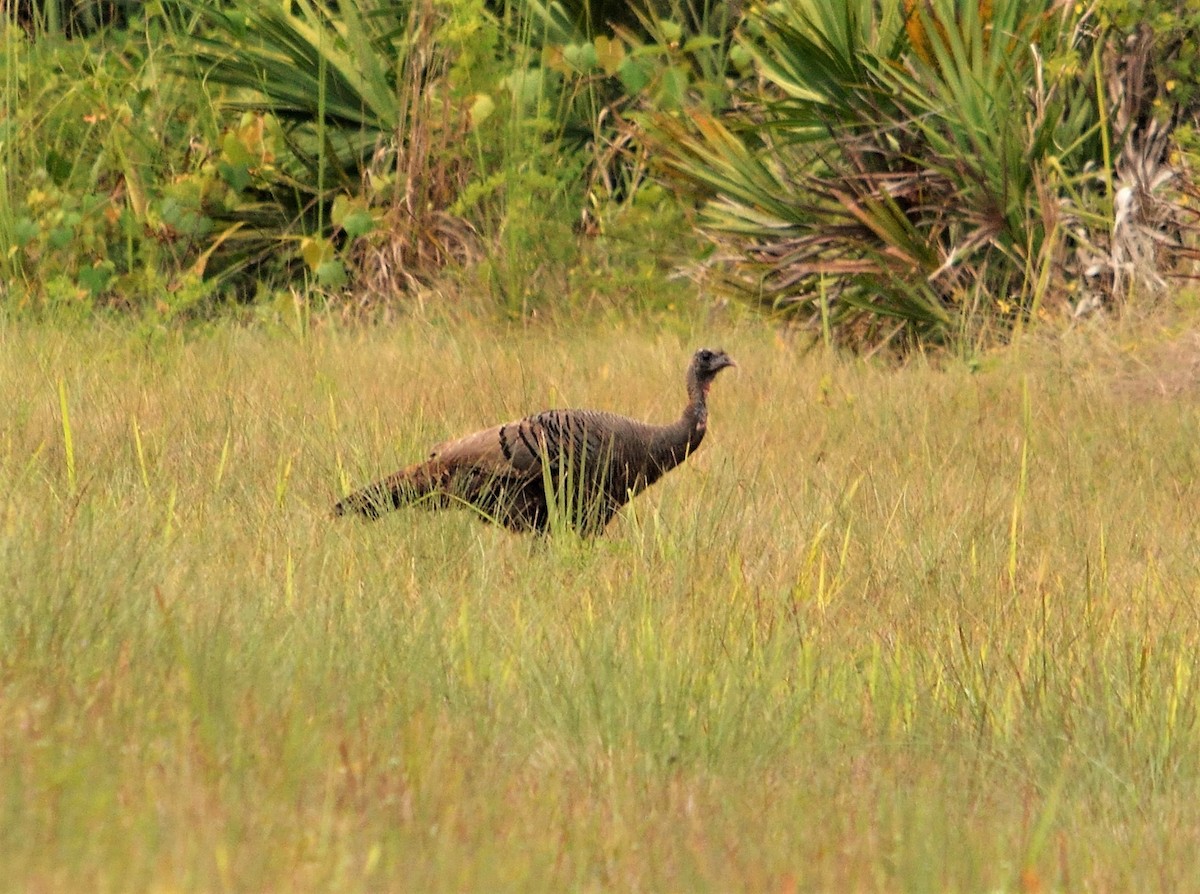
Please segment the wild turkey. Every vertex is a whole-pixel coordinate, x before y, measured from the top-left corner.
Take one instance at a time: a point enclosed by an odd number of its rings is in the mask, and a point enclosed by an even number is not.
[[[669,425],[652,425],[612,413],[579,409],[549,410],[435,446],[427,461],[413,465],[346,497],[334,506],[336,516],[356,512],[373,519],[388,510],[410,504],[439,508],[454,505],[473,505],[486,519],[518,531],[547,531],[554,513],[582,535],[599,534],[622,505],[683,461],[702,443],[707,427],[707,393],[718,371],[736,364],[724,351],[703,349],[694,354],[686,376],[688,402],[680,418]]]

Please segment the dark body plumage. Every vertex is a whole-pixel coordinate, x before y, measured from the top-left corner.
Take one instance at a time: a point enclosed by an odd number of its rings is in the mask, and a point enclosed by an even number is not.
[[[435,446],[427,461],[413,465],[344,498],[333,509],[339,515],[355,512],[374,519],[387,510],[411,504],[437,508],[467,503],[490,520],[516,530],[546,531],[554,511],[581,534],[598,534],[625,503],[687,458],[701,444],[707,428],[707,393],[717,372],[735,363],[723,350],[697,350],[687,371],[688,403],[679,419],[667,425],[653,425],[608,412],[577,409],[549,410]]]

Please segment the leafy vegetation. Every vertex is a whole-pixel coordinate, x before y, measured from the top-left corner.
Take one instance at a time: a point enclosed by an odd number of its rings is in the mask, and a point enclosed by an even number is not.
[[[516,315],[536,310],[601,259],[590,247],[580,254],[572,228],[613,232],[620,242],[613,258],[630,254],[626,233],[644,213],[631,205],[646,180],[647,158],[632,147],[622,110],[641,100],[678,108],[688,85],[720,63],[708,39],[693,40],[678,48],[679,27],[660,17],[652,23],[664,43],[649,45],[641,34],[593,38],[573,29],[555,9],[516,4],[498,14],[476,2],[235,4],[181,3],[149,6],[133,31],[105,31],[88,41],[63,39],[50,28],[6,30],[14,123],[30,136],[8,169],[33,175],[10,181],[5,256],[14,283],[11,310],[56,313],[65,293],[82,313],[116,306],[174,312],[223,296],[262,301],[297,283],[313,297],[349,290],[374,300],[428,286],[446,265],[478,267],[483,286]],[[120,138],[136,141],[148,119],[178,125],[111,163],[68,168],[60,142],[80,119],[105,121],[108,107],[129,105],[131,83],[149,107],[133,102]],[[670,220],[678,243],[687,232],[677,208],[662,208],[651,244],[657,247]],[[25,72],[53,56],[64,74],[35,88]],[[48,176],[72,196],[62,201],[26,186]],[[676,257],[634,257],[636,267],[672,268]],[[93,144],[70,137],[84,159],[96,157]],[[82,194],[95,196],[80,213],[71,205]],[[662,206],[661,189],[640,207]],[[71,103],[54,103],[55,90],[69,93]],[[39,107],[63,117],[38,118]],[[71,67],[95,73],[90,82]]]
[[[1144,218],[1115,212],[1114,155],[1129,147],[1138,167],[1163,166],[1163,144],[1137,144],[1140,109],[1121,118],[1101,86],[1107,39],[1089,8],[1072,11],[1058,3],[1012,0],[973,5],[945,0],[880,6],[866,0],[842,4],[797,1],[750,13],[742,45],[754,54],[768,90],[750,85],[737,117],[698,114],[660,121],[663,151],[673,172],[711,198],[705,220],[733,261],[733,280],[765,307],[800,314],[850,342],[874,344],[890,339],[959,340],[1018,323],[1050,302],[1073,305],[1098,267],[1107,274],[1105,298],[1123,298],[1130,285],[1128,235]],[[1135,254],[1150,280],[1171,260],[1145,251]],[[1133,184],[1144,197],[1165,182],[1152,176]],[[1142,104],[1157,96],[1141,81],[1135,87]]]
[[[456,90],[447,77],[457,54],[445,48],[457,23],[446,16],[446,9],[424,4],[371,3],[330,5],[306,1],[290,4],[225,8],[201,2],[192,6],[198,18],[195,52],[182,58],[187,73],[228,89],[224,106],[242,115],[240,123],[222,136],[219,172],[236,201],[229,202],[222,229],[230,262],[259,269],[267,261],[276,262],[280,251],[303,262],[320,286],[337,289],[347,283],[349,255],[357,240],[378,229],[386,232],[386,253],[398,276],[429,269],[466,252],[473,236],[470,225],[448,213],[470,178],[473,142],[462,138],[473,127],[461,84]],[[472,12],[459,3],[459,16]]]
[[[584,2],[433,0],[242,4],[174,0],[149,4],[18,3],[4,19],[4,181],[0,190],[0,264],[9,312],[57,316],[126,308],[163,318],[204,314],[235,301],[319,306],[330,297],[358,307],[477,289],[513,318],[559,306],[597,271],[701,272],[710,284],[732,283],[759,306],[813,323],[831,340],[858,345],[981,342],[1039,315],[1118,305],[1130,294],[1160,294],[1184,258],[1195,216],[1180,198],[1190,190],[1180,149],[1190,145],[1191,92],[1180,86],[1195,23],[1157,3],[1153,21],[1140,23],[1120,0],[1079,9],[1048,0],[829,4],[808,0],[759,7],[669,0],[634,7]],[[689,230],[694,221],[717,243],[706,255]]]
[[[4,180],[0,187],[0,277],[7,310],[56,317],[86,316],[100,309],[138,307],[148,302],[169,314],[205,299],[208,289],[201,276],[212,223],[201,212],[201,191],[194,177],[199,161],[193,152],[195,128],[211,121],[211,106],[195,90],[167,76],[162,19],[149,19],[142,34],[98,38],[95,42],[67,41],[49,34],[35,39],[9,23],[0,42],[5,87],[2,102]]]
[[[681,108],[690,83],[719,85],[725,57],[706,29],[727,29],[727,14],[711,13],[694,24],[699,34],[678,47],[683,31],[671,21],[656,17],[645,20],[656,40],[627,32],[591,35],[556,6],[514,4],[498,16],[478,2],[334,5],[306,1],[292,6],[225,10],[201,3],[193,7],[200,18],[198,51],[185,58],[187,70],[230,89],[224,106],[253,117],[281,135],[268,161],[237,135],[223,138],[243,160],[231,185],[260,197],[230,214],[227,247],[249,244],[253,259],[275,258],[280,242],[295,244],[321,286],[344,286],[350,268],[378,294],[434,273],[450,261],[479,260],[481,244],[498,246],[501,259],[489,258],[494,289],[525,309],[531,268],[545,259],[544,231],[554,232],[555,220],[583,209],[593,223],[601,219],[597,206],[632,197],[646,175],[646,159],[631,148],[623,112],[642,100],[660,108]],[[361,227],[344,228],[347,208]]]

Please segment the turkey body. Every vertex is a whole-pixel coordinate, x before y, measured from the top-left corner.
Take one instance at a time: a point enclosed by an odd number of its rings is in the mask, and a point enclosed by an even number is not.
[[[548,410],[435,446],[428,458],[349,495],[334,506],[335,514],[357,513],[375,519],[385,511],[407,505],[441,508],[457,505],[473,506],[484,518],[517,531],[546,531],[556,515],[582,535],[599,534],[623,505],[685,459],[699,446],[707,430],[707,394],[718,371],[735,363],[724,351],[703,349],[694,354],[686,376],[688,403],[679,419],[667,425],[653,425],[613,413],[581,409]]]

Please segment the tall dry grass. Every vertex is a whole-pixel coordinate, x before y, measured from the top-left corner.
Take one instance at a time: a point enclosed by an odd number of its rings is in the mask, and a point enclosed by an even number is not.
[[[1136,352],[1103,331],[1020,348],[972,365],[912,363],[900,370],[800,351],[769,329],[752,326],[512,329],[404,324],[389,328],[287,335],[229,327],[151,342],[121,331],[72,332],[10,325],[0,329],[0,583],[0,842],[7,890],[1128,890],[1196,888],[1200,821],[1195,657],[1200,639],[1196,601],[1197,405],[1186,369],[1195,348],[1184,338]],[[329,518],[327,509],[344,488],[413,459],[439,438],[554,404],[596,405],[664,421],[681,409],[683,364],[698,344],[722,344],[741,364],[714,386],[710,438],[692,460],[630,506],[598,542],[520,538],[457,513],[399,512],[373,525]]]

